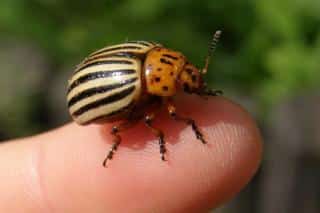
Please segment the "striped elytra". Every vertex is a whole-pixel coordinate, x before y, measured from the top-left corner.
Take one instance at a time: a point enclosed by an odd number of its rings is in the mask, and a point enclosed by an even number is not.
[[[193,119],[188,117],[181,116],[177,111],[174,105],[174,97],[179,90],[188,93],[192,93],[201,96],[215,96],[221,94],[221,91],[210,90],[203,82],[203,75],[207,72],[210,57],[216,46],[221,31],[216,31],[211,42],[205,64],[204,69],[199,69],[195,66],[181,53],[165,47],[157,43],[145,41],[130,41],[120,44],[105,47],[92,53],[77,66],[68,83],[67,98],[67,105],[70,113],[75,122],[81,125],[106,122],[121,121],[113,126],[111,130],[113,137],[113,144],[103,162],[103,166],[106,166],[107,161],[112,159],[114,154],[121,142],[121,137],[119,133],[129,128],[135,123],[143,119],[145,124],[158,139],[160,151],[161,159],[165,161],[165,153],[166,151],[164,133],[152,124],[157,112],[164,106],[167,108],[168,113],[174,120],[183,122],[190,126],[196,137],[200,141],[204,144],[207,143],[203,135]]]
[[[96,121],[105,120],[116,117],[127,110],[135,104],[141,94],[142,68],[142,61],[146,52],[155,47],[155,43],[140,41],[128,42],[123,44],[106,47],[91,54],[80,64],[77,67],[69,81],[67,96],[67,104],[71,115],[76,122],[82,125],[88,124]]]
[[[130,41],[125,43],[116,45],[108,46],[92,53],[77,66],[69,81],[67,95],[67,104],[72,118],[79,124],[84,125],[96,122],[97,123],[125,118],[130,114],[133,108],[142,105],[142,99],[148,103],[147,99],[151,97],[171,97],[175,95],[180,87],[190,93],[200,93],[202,89],[202,83],[201,72],[194,66],[190,63],[182,53],[166,48],[159,44],[145,41]]]

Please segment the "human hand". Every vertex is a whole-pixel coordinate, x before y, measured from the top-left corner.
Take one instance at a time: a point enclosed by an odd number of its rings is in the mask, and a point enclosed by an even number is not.
[[[216,97],[209,100],[201,100],[197,97],[183,97],[176,103],[180,114],[187,115],[195,119],[209,143],[205,145],[196,139],[191,129],[184,124],[170,120],[169,116],[163,113],[156,118],[154,125],[161,128],[164,132],[168,151],[166,157],[168,161],[162,162],[160,158],[158,144],[155,138],[142,122],[133,128],[121,134],[123,140],[112,160],[108,162],[108,168],[102,167],[102,162],[112,143],[112,138],[109,133],[111,125],[107,124],[103,126],[92,125],[84,127],[73,124],[68,124],[58,129],[36,136],[17,140],[0,145],[0,212],[101,212],[202,212],[216,207],[230,199],[243,188],[257,170],[261,157],[262,148],[260,134],[255,124],[248,114],[237,105],[221,97]]]

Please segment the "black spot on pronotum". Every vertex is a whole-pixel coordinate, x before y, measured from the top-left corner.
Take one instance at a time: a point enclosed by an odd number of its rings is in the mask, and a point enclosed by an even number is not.
[[[172,62],[169,61],[169,60],[162,58],[160,58],[160,62],[163,63],[168,64],[172,66],[173,65]]]
[[[169,54],[163,54],[162,56],[175,60],[178,60],[178,57],[173,56]]]
[[[191,70],[193,69],[187,68],[186,69],[187,73],[191,75],[193,71]]]
[[[156,77],[155,80],[156,82],[160,82],[161,78],[160,77]]]
[[[173,76],[175,74],[172,72],[170,72],[170,75]]]
[[[161,71],[163,69],[161,68],[157,68],[157,71]]]
[[[164,91],[168,91],[169,90],[168,86],[163,86],[162,89]]]

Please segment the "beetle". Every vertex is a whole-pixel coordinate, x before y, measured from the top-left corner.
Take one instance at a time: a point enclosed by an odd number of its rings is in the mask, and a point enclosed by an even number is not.
[[[113,126],[111,130],[113,137],[113,144],[102,164],[105,168],[107,161],[112,159],[114,154],[121,142],[121,137],[119,133],[129,128],[137,122],[143,119],[145,124],[154,134],[158,138],[161,158],[164,162],[166,150],[164,138],[164,133],[159,129],[153,126],[153,121],[157,111],[147,112],[152,106],[158,109],[162,106],[166,106],[169,114],[174,120],[184,122],[191,127],[196,136],[203,144],[207,143],[203,135],[193,119],[181,116],[176,111],[173,101],[173,97],[181,90],[187,93],[203,96],[214,96],[223,94],[220,90],[209,90],[203,80],[203,75],[207,73],[210,58],[215,49],[222,31],[216,31],[210,43],[208,54],[205,61],[205,65],[203,69],[196,68],[182,53],[165,47],[157,43],[145,41],[128,41],[124,43],[105,47],[92,53],[79,64],[76,68],[68,82],[67,101],[69,112],[76,123],[83,125],[94,123],[103,123],[108,122],[121,121],[121,123]]]

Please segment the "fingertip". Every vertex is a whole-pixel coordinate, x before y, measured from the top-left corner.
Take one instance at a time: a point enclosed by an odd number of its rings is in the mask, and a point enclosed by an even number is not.
[[[193,118],[199,126],[209,144],[204,145],[197,139],[191,129],[183,123],[175,122],[164,111],[157,117],[154,125],[163,130],[167,146],[166,161],[161,160],[158,142],[154,135],[141,123],[121,134],[123,141],[112,159],[108,164],[108,168],[103,168],[101,164],[112,143],[112,138],[109,133],[111,125],[107,124],[102,127],[95,125],[82,127],[72,124],[66,127],[59,133],[65,144],[56,141],[48,150],[48,155],[46,161],[46,173],[50,173],[49,169],[53,169],[57,175],[47,179],[47,190],[54,193],[53,202],[62,209],[69,208],[91,210],[92,205],[102,211],[120,211],[143,209],[151,210],[155,209],[171,212],[208,210],[217,206],[231,198],[245,186],[257,170],[261,157],[262,148],[260,133],[254,121],[248,113],[238,105],[222,97],[213,98],[207,101],[194,97],[182,97],[176,101],[177,111],[182,115]],[[60,146],[64,156],[59,159],[50,155]],[[61,201],[61,183],[66,184],[62,191],[68,192],[68,198]],[[79,199],[84,201],[76,207],[71,203]],[[91,197],[90,202],[85,201],[83,192]]]
[[[106,211],[117,212],[127,211],[138,212],[163,211],[167,212],[196,211],[206,210],[216,207],[236,194],[250,179],[257,169],[261,158],[262,149],[260,133],[255,123],[249,114],[239,106],[222,97],[213,98],[207,101],[194,97],[182,97],[176,101],[178,113],[195,119],[209,144],[202,144],[195,136],[190,127],[182,123],[178,123],[170,119],[166,112],[161,113],[155,124],[165,132],[167,145],[166,162],[161,161],[158,142],[152,133],[141,123],[122,134],[123,141],[106,169],[101,165],[112,143],[112,138],[109,133],[111,125],[107,124],[102,127],[95,125],[82,127],[72,123],[48,133],[24,140],[38,151],[37,165],[41,187],[40,193],[43,198],[43,207],[59,212],[102,212]]]

